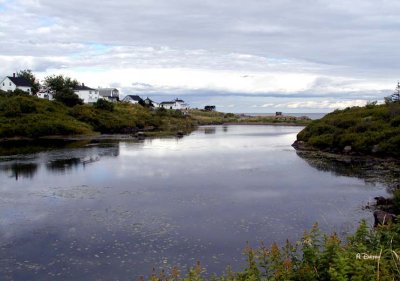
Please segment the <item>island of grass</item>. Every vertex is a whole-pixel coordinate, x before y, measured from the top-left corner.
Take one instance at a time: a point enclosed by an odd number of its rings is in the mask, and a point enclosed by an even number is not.
[[[295,148],[304,150],[305,149],[317,150],[341,154],[342,153],[354,155],[365,155],[383,157],[391,157],[398,158],[400,155],[400,102],[387,102],[386,104],[378,105],[374,103],[370,104],[364,107],[353,107],[342,110],[337,110],[325,116],[321,119],[313,121],[297,135],[297,140],[294,144]]]

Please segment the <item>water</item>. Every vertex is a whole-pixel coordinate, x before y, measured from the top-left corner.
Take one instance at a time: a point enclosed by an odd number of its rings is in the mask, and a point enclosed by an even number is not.
[[[306,116],[313,120],[320,119],[326,115],[328,113],[289,113],[283,112],[282,114],[286,116],[290,116],[299,117]],[[277,114],[275,113],[245,113],[245,115],[254,116],[274,116]]]
[[[62,149],[0,158],[0,280],[135,280],[141,275],[150,275],[153,267],[157,270],[170,268],[176,265],[184,269],[195,264],[198,259],[209,272],[221,273],[229,264],[239,270],[243,264],[242,252],[247,242],[256,247],[260,241],[282,243],[288,238],[294,241],[317,220],[324,231],[336,231],[342,235],[354,229],[361,218],[365,218],[372,224],[372,214],[361,208],[376,195],[386,195],[385,185],[378,183],[367,183],[362,179],[340,174],[337,169],[333,172],[324,167],[324,171],[314,168],[298,155],[290,145],[301,128],[272,126],[206,126],[181,139],[157,139],[134,142],[125,141],[102,143],[89,143],[81,148],[66,144]]]

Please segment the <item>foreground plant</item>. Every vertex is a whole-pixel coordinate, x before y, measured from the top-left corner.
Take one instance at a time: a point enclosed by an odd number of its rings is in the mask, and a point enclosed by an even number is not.
[[[368,228],[366,221],[362,221],[355,233],[344,242],[334,233],[330,235],[322,234],[316,223],[309,232],[305,232],[301,240],[294,244],[288,242],[281,248],[275,243],[269,248],[263,244],[258,248],[253,248],[247,245],[244,252],[246,259],[246,266],[241,272],[233,272],[229,269],[221,276],[205,276],[204,272],[199,263],[194,268],[190,269],[186,275],[181,277],[178,270],[174,268],[170,274],[154,274],[149,278],[153,281],[180,280],[190,281],[211,280],[229,281],[244,280],[264,280],[268,281],[301,280],[307,281],[318,280],[335,280],[339,281],[346,280],[374,280],[385,281],[400,280],[400,224],[383,225],[373,229]]]

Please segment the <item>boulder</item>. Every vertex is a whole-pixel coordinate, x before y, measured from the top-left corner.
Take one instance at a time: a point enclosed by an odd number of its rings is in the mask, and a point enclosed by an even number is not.
[[[395,222],[396,218],[396,216],[395,215],[381,210],[378,210],[373,213],[374,217],[374,225],[375,227],[379,225],[386,225]]]
[[[350,146],[345,146],[343,150],[344,153],[350,153],[352,151],[352,147]]]
[[[372,153],[376,153],[380,151],[379,145],[374,145],[371,151]]]
[[[305,146],[305,145],[304,141],[300,141],[296,140],[292,145],[292,148],[293,146],[296,150],[299,149],[299,150],[304,148]]]
[[[392,199],[388,199],[384,197],[380,196],[378,197],[373,198],[376,200],[376,206],[384,206],[391,205],[393,204],[393,200]]]

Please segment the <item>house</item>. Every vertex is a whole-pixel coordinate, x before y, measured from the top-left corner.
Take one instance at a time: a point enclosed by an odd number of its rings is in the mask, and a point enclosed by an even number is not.
[[[127,97],[126,95],[122,101],[125,102],[127,102],[132,104],[136,104],[140,102],[143,102],[143,99],[137,95],[127,95]]]
[[[156,102],[147,97],[144,101],[145,104],[150,107],[159,107],[159,103]]]
[[[13,76],[8,76],[3,79],[0,84],[0,89],[4,91],[13,91],[17,89],[27,92],[31,94],[32,90],[32,84],[28,80],[23,77],[16,77],[15,73],[13,73]]]
[[[80,99],[82,99],[84,103],[96,103],[99,98],[99,91],[96,89],[91,88],[84,85],[86,84],[82,83],[82,85],[79,85],[74,88],[74,92],[78,95]]]
[[[179,99],[175,99],[174,101],[165,102],[161,102],[159,107],[161,107],[167,109],[181,110],[185,110],[189,109],[189,107],[183,100]]]
[[[51,100],[49,101],[54,100],[54,92],[48,88],[43,87],[36,93],[37,97],[44,99]]]
[[[216,111],[216,106],[210,105],[208,105],[204,107],[204,110],[207,111]]]
[[[99,93],[99,97],[111,102],[114,102],[119,101],[119,90],[115,88],[100,88],[98,89]]]

